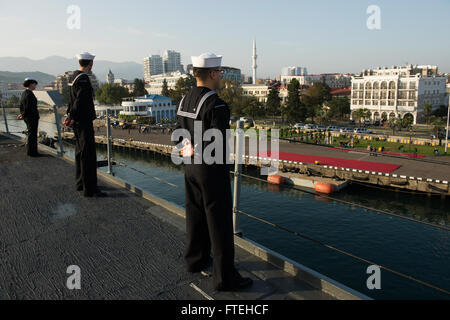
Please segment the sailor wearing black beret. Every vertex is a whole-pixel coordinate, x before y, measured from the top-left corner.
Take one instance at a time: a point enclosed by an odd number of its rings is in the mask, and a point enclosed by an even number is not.
[[[29,78],[25,78],[23,85],[26,88],[22,94],[20,102],[20,114],[17,119],[24,120],[27,126],[27,144],[26,142],[27,155],[31,157],[38,157],[38,142],[37,144],[38,132],[39,114],[37,106],[37,99],[33,92],[35,89],[38,83],[35,79]]]

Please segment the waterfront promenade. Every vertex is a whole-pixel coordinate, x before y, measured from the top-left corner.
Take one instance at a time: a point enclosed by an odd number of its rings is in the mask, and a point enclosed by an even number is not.
[[[428,156],[423,159],[427,160],[443,162],[447,162],[449,165],[405,158],[385,156],[373,156],[366,152],[356,151],[342,151],[323,146],[319,146],[311,144],[295,143],[291,143],[284,141],[280,141],[279,152],[287,153],[300,154],[310,156],[326,157],[350,160],[366,161],[399,166],[393,173],[399,175],[403,175],[409,177],[421,177],[424,179],[437,179],[450,181],[450,156],[442,156],[438,157],[432,156]],[[117,128],[112,128],[112,138],[129,139],[157,144],[174,145],[170,140],[170,134],[154,133],[140,133],[135,129],[130,131]],[[100,128],[96,131],[96,135],[102,135],[106,136],[106,132],[105,128]],[[268,146],[270,151],[270,141]]]
[[[100,188],[109,194],[108,198],[85,198],[74,188],[74,168],[69,159],[63,160],[47,149],[39,150],[46,156],[38,158],[26,157],[23,142],[0,135],[0,186],[2,194],[0,204],[0,299],[165,299],[192,300],[212,298],[217,299],[333,299],[337,298],[352,299],[357,297],[347,291],[331,289],[332,285],[320,278],[297,271],[297,276],[280,269],[259,256],[271,254],[256,247],[245,250],[250,244],[236,245],[236,262],[243,275],[254,279],[254,287],[244,291],[231,293],[212,293],[209,279],[199,274],[190,274],[185,271],[183,258],[184,240],[184,219],[167,208],[157,198],[150,202],[139,190],[122,188],[105,174],[100,174],[99,180]],[[81,270],[81,290],[70,290],[66,287],[67,267],[77,265]],[[251,249],[261,255],[250,254]],[[280,262],[285,265],[290,265],[285,261]]]

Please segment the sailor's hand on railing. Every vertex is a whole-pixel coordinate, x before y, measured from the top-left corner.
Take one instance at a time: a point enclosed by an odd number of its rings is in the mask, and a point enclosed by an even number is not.
[[[186,139],[181,143],[183,144],[183,148],[181,150],[181,155],[184,157],[192,157],[194,154],[194,149],[191,143],[188,139]]]
[[[64,119],[63,124],[67,127],[72,127],[74,123],[74,119],[73,121],[70,117],[68,117]]]
[[[18,120],[23,120],[23,118],[22,114],[19,114],[17,117]]]

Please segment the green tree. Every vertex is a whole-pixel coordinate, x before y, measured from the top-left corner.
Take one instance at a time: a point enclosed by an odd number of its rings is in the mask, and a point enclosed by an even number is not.
[[[446,129],[446,124],[443,120],[439,118],[435,118],[432,122],[432,132],[437,136],[439,136],[439,134],[444,133]]]
[[[241,87],[237,84],[229,80],[223,79],[221,83],[221,89],[217,91],[220,98],[227,103],[231,110],[232,115],[239,117],[244,114],[243,108],[244,100],[243,91]]]
[[[264,110],[261,103],[258,101],[256,97],[251,96],[249,97],[244,97],[242,101],[243,105],[242,110],[243,114],[255,119],[264,115]]]
[[[102,85],[101,85],[99,89],[97,90],[96,95],[96,99],[102,104],[110,105],[114,105],[121,104],[123,98],[129,97],[129,93],[127,89],[117,84],[112,84],[106,83]]]
[[[356,115],[359,119],[359,124],[361,128],[362,121],[364,121],[368,118],[370,118],[371,114],[370,110],[369,110],[365,108],[364,109],[360,108],[361,109],[357,109],[355,113]]]
[[[174,105],[178,105],[183,97],[184,96],[194,87],[196,86],[196,82],[194,77],[188,74],[186,78],[180,77],[176,83],[174,89],[169,89],[169,95],[167,95],[173,99],[173,103]]]
[[[424,104],[424,114],[426,118],[427,124],[428,125],[430,121],[430,119],[432,112],[432,103],[428,102]]]
[[[281,97],[280,99],[279,94],[279,93],[277,89],[276,88],[272,88],[268,94],[268,98],[266,104],[266,112],[267,116],[272,117],[275,122],[275,117],[280,114]]]
[[[62,89],[62,93],[61,95],[62,99],[62,103],[63,105],[67,105],[69,102],[70,91],[69,90],[69,86],[65,86]]]
[[[312,118],[313,123],[314,121],[314,117],[319,113],[322,108],[324,102],[331,100],[331,90],[329,86],[320,82],[318,82],[313,84],[310,88],[308,88],[304,97],[303,100],[306,106],[307,112],[307,116]]]
[[[288,87],[288,94],[286,106],[283,109],[284,115],[289,123],[293,123],[303,121],[305,121],[306,117],[306,108],[301,100],[299,91],[300,85],[297,79],[292,79]]]
[[[163,82],[162,90],[161,94],[164,96],[168,97],[169,96],[169,92],[168,85],[166,79],[164,79]]]
[[[133,88],[133,92],[130,94],[134,97],[138,97],[143,96],[148,94],[147,90],[145,88],[145,81],[141,79],[136,78],[134,81]]]
[[[348,97],[344,96],[345,97],[334,97],[329,101],[326,102],[327,106],[330,108],[329,112],[329,116],[332,118],[336,118],[343,119],[346,117],[345,116],[350,114],[350,101]]]
[[[19,98],[17,96],[13,95],[8,99],[7,103],[6,101],[6,106],[9,107],[18,107],[20,102]]]
[[[393,134],[394,135],[396,131],[397,131],[401,130],[402,126],[402,119],[398,118],[390,118],[388,121],[388,127],[392,130]]]

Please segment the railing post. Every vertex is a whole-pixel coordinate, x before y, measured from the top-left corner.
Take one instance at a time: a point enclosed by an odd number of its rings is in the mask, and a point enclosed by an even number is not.
[[[2,96],[0,94],[0,103],[2,106],[3,115],[5,124],[6,133],[9,134],[9,129],[7,121],[7,116],[5,107],[1,100]]]
[[[64,154],[62,138],[61,131],[61,122],[58,114],[58,110],[56,105],[53,105],[53,109],[55,118],[55,122],[57,130],[59,147],[60,151],[59,150],[59,155],[62,157]]]
[[[234,159],[235,163],[234,178],[234,184],[233,207],[233,217],[234,235],[243,235],[239,227],[239,213],[238,213],[240,206],[241,179],[242,165],[242,161],[243,149],[245,145],[244,141],[244,134],[243,130],[244,126],[244,122],[239,120],[236,127],[236,142]]]
[[[445,154],[447,154],[448,148],[448,144],[449,144],[448,140],[449,136],[449,129],[450,113],[450,94],[449,94],[448,111],[447,119],[446,136],[445,150]]]
[[[109,109],[107,109],[106,112],[106,121],[107,141],[107,155],[108,169],[107,173],[111,175],[114,175],[112,168],[112,147],[111,128],[111,124],[109,114]]]

